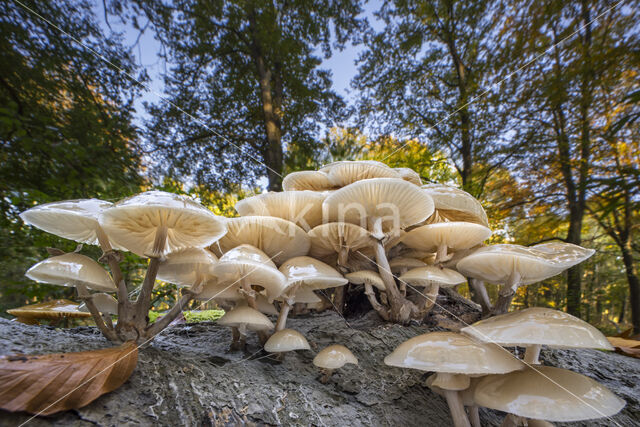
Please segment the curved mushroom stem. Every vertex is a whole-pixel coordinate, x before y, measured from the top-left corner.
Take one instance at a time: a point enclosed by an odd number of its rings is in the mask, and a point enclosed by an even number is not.
[[[365,283],[365,293],[370,302],[372,306],[385,321],[389,320],[389,314],[387,309],[378,302],[374,292],[371,284]]]
[[[181,297],[174,305],[169,312],[168,312],[153,324],[148,326],[145,331],[145,337],[150,338],[155,336],[168,326],[173,320],[179,316],[188,305],[195,295],[199,294],[202,291],[203,281],[199,276],[193,286],[189,289],[184,289]]]
[[[286,297],[282,303],[277,321],[275,329],[276,332],[281,330],[285,328],[288,315],[291,308],[295,303],[292,298]]]
[[[524,358],[524,362],[528,364],[540,364],[539,357],[539,356],[541,349],[541,345],[531,345],[526,348],[526,350]]]
[[[249,283],[245,280],[241,280],[240,283],[241,288],[247,302],[250,307],[258,311],[256,300],[257,293],[251,287]],[[269,333],[265,331],[258,331],[257,333],[259,340],[262,345],[267,341],[269,337]]]
[[[481,305],[483,317],[490,314],[492,309],[493,308],[488,294],[484,282],[480,280],[472,278],[468,278],[468,282],[470,287],[472,291],[472,300]]]
[[[391,271],[384,247],[382,243],[382,239],[384,235],[382,228],[382,218],[370,218],[372,235],[377,237],[373,244],[376,256],[376,261],[380,275],[385,285],[388,300],[390,308],[389,319],[398,323],[406,323],[409,321],[411,310],[413,304],[406,300],[401,294],[397,287],[395,280]]]
[[[453,421],[453,425],[456,427],[471,427],[470,423],[461,400],[459,393],[456,391],[442,389],[443,393],[447,401]]]
[[[434,264],[439,264],[445,262],[449,260],[453,257],[453,254],[448,254],[448,249],[446,245],[440,244],[437,248],[436,257],[434,261]]]
[[[323,384],[326,384],[329,380],[334,370],[332,369],[322,369],[322,372],[323,374],[319,381]]]
[[[85,303],[87,308],[91,314],[97,326],[104,336],[108,339],[113,342],[118,342],[119,338],[114,330],[109,328],[105,323],[99,311],[95,305],[93,301],[93,297],[89,293],[85,285],[81,283],[77,283],[76,287],[78,295]]]
[[[481,427],[480,419],[479,414],[479,410],[478,406],[475,405],[473,406],[468,407],[469,417],[470,422],[472,426],[473,427]]]
[[[425,294],[426,298],[425,305],[423,310],[425,315],[432,309],[436,302],[440,287],[438,283],[432,283],[429,288],[428,292]]]

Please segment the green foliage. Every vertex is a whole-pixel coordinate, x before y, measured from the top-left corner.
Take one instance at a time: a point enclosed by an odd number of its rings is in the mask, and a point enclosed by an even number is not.
[[[17,214],[36,204],[67,199],[95,197],[111,200],[138,190],[141,182],[138,172],[140,161],[136,146],[138,133],[132,124],[133,100],[140,90],[122,75],[67,36],[15,3],[4,5],[0,14],[0,132],[0,260],[0,291],[4,305],[20,305],[45,293],[52,298],[71,297],[71,290],[59,287],[43,287],[29,283],[23,276],[26,269],[46,255],[44,247],[55,246],[67,251],[75,249],[75,243],[59,239],[23,225]],[[29,7],[128,72],[135,73],[133,58],[117,37],[105,37],[91,12],[91,3],[83,0],[65,1],[34,1],[25,2]],[[87,248],[88,253],[96,255],[95,249]]]

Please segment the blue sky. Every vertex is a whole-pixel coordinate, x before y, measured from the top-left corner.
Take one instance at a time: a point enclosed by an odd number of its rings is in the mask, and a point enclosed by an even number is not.
[[[139,43],[133,49],[138,64],[146,69],[150,79],[148,83],[149,88],[136,103],[137,117],[138,124],[142,124],[145,114],[143,102],[158,103],[163,92],[162,75],[165,65],[159,56],[160,46],[150,29],[141,34],[129,24],[123,26],[116,17],[109,17],[109,24],[114,32],[121,33],[124,38],[124,43],[129,46],[133,46],[139,36]],[[331,70],[333,77],[333,88],[348,101],[352,99],[357,95],[356,91],[350,88],[350,82],[357,73],[356,62],[362,47],[356,47],[349,44],[343,51],[334,51],[331,57],[323,61],[322,68]],[[374,29],[379,30],[383,25],[375,18],[374,14],[382,5],[382,1],[376,0],[365,3],[363,16],[367,18]],[[104,18],[103,2],[95,0],[94,11],[105,32],[111,31]]]

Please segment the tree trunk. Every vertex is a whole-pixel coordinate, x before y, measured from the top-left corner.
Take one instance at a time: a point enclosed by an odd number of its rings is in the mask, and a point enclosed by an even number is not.
[[[629,296],[633,329],[635,334],[640,333],[640,281],[634,267],[634,262],[630,247],[630,242],[627,240],[627,244],[621,248],[624,266],[625,266],[625,271],[629,287]],[[622,313],[621,317],[620,321],[622,321]]]
[[[266,143],[263,150],[263,159],[265,163],[267,178],[268,176],[268,189],[271,191],[281,191],[282,185],[283,160],[284,158],[281,137],[282,136],[280,118],[280,105],[276,105],[272,91],[272,81],[273,77],[271,69],[267,65],[258,37],[254,13],[250,13],[249,18],[251,33],[251,51],[256,68],[260,91],[262,111],[266,135]],[[281,103],[281,91],[275,96]]]

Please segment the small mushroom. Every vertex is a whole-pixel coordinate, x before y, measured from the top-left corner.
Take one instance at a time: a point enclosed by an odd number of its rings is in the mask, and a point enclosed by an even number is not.
[[[287,287],[281,296],[282,304],[279,317],[276,326],[276,332],[284,329],[289,310],[295,304],[297,291],[302,287],[306,287],[309,289],[326,289],[345,285],[348,281],[332,267],[316,259],[306,256],[302,256],[293,258],[285,262],[280,268],[280,272],[283,273],[287,281]]]
[[[312,191],[287,191],[285,192],[270,192],[243,199],[236,203],[235,208],[238,213],[242,216],[268,216],[281,218],[292,222],[307,231],[318,225],[322,222],[322,204],[325,198],[323,194]]]
[[[462,329],[461,332],[482,341],[495,343],[502,346],[511,347],[517,346],[526,348],[524,361],[529,364],[540,364],[538,358],[542,344],[554,348],[589,348],[613,350],[612,346],[603,334],[596,328],[584,321],[567,313],[547,308],[533,307],[497,316],[482,320]]]
[[[422,186],[422,181],[420,175],[412,169],[404,167],[392,168],[403,180],[410,182],[418,186]]]
[[[501,314],[507,311],[518,287],[537,282],[556,275],[569,268],[589,258],[595,251],[571,244],[565,243],[554,243],[528,247],[512,244],[503,244],[481,247],[458,262],[456,268],[464,275],[481,280],[502,285],[498,302],[494,305],[493,314]]]
[[[400,178],[400,174],[383,163],[375,161],[340,161],[326,166],[320,169],[320,171],[326,172],[332,185],[338,187],[343,187],[361,180],[376,178]]]
[[[379,312],[385,309],[383,308],[378,301],[373,290],[374,287],[379,291],[382,304],[388,304],[385,284],[381,276],[376,272],[369,270],[361,270],[344,275],[349,281],[351,283],[364,285],[365,293],[373,308]]]
[[[86,318],[91,317],[91,314],[79,310],[79,305],[71,301],[63,299],[56,300],[38,303],[7,310],[7,313],[16,316],[15,320],[21,323],[32,325],[38,324],[41,319],[50,320],[52,324],[56,324],[62,320],[73,318]]]
[[[625,402],[605,387],[588,377],[568,370],[553,367],[538,366],[527,369],[502,375],[489,375],[479,380],[474,389],[473,399],[479,405],[529,419],[545,420],[553,422],[567,422],[580,421],[612,416],[617,413],[625,406]]]
[[[406,246],[416,249],[433,252],[436,252],[436,256],[435,263],[441,263],[449,260],[453,255],[449,253],[449,249],[456,251],[470,248],[479,244],[490,237],[491,233],[490,229],[482,225],[468,222],[442,222],[444,223],[429,224],[418,227],[406,233],[402,241]]]
[[[267,341],[264,346],[265,351],[272,353],[284,353],[297,350],[309,350],[310,348],[309,343],[303,335],[297,331],[292,329],[282,329],[282,330],[275,332]]]
[[[231,327],[234,335],[230,350],[235,350],[238,346],[243,349],[246,345],[246,337],[248,330],[265,333],[275,327],[268,317],[256,310],[246,305],[240,305],[225,313],[217,322],[221,325]]]
[[[333,188],[333,186],[330,182],[327,174],[320,171],[297,171],[289,174],[285,176],[282,182],[283,189],[286,191],[299,191],[303,190],[324,191]]]
[[[42,283],[55,284],[53,285],[84,287],[100,291],[109,292],[115,292],[117,289],[109,274],[102,266],[92,259],[86,256],[76,253],[67,253],[65,254],[51,257],[37,263],[28,270],[25,275],[32,280]]]
[[[415,337],[401,344],[389,355],[383,360],[386,365],[432,372],[436,372],[437,376],[432,383],[442,389],[450,409],[455,427],[469,426],[470,424],[458,391],[468,388],[470,384],[470,375],[483,375],[509,372],[524,368],[523,363],[514,357],[507,351],[494,344],[478,343],[463,335],[450,332],[432,332]]]
[[[108,315],[118,315],[118,303],[116,299],[112,296],[108,294],[104,293],[96,293],[91,296],[93,302],[96,307],[100,313]],[[89,312],[88,308],[85,303],[81,303],[78,310],[85,312]]]
[[[423,311],[425,316],[431,310],[436,301],[440,287],[453,287],[466,282],[466,278],[462,275],[454,270],[433,266],[427,266],[412,269],[400,276],[399,280],[415,287],[422,287],[427,289]]]
[[[422,186],[423,190],[432,197],[438,216],[447,221],[460,221],[476,223],[484,226],[489,227],[488,219],[485,211],[480,202],[468,193],[462,190],[452,186],[441,184],[427,184]]]
[[[252,245],[264,252],[278,266],[288,259],[298,256],[307,255],[310,247],[309,236],[302,228],[290,221],[280,218],[265,216],[245,216],[230,219],[227,224],[227,234],[209,248],[212,252],[220,256],[232,249],[244,244]]]
[[[342,345],[330,345],[319,352],[313,360],[313,364],[324,371],[323,376],[319,381],[323,383],[327,383],[334,370],[342,367],[346,364],[353,364],[358,365],[358,360],[348,348]]]
[[[372,243],[371,235],[366,229],[354,224],[342,222],[330,222],[330,223],[319,225],[309,231],[309,236],[311,240],[310,256],[322,258],[332,254],[338,254],[338,265],[342,267],[347,267],[349,255],[352,251],[370,247]]]

